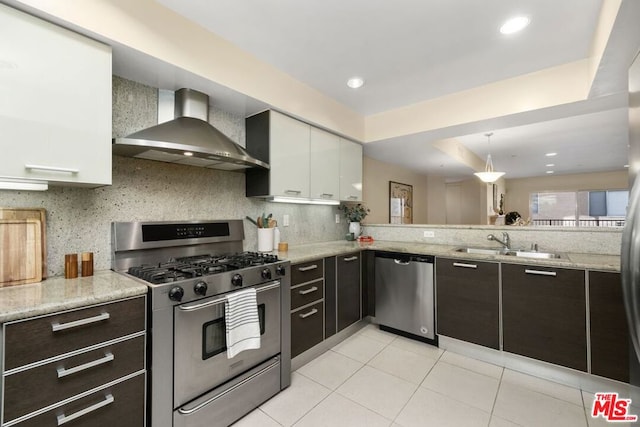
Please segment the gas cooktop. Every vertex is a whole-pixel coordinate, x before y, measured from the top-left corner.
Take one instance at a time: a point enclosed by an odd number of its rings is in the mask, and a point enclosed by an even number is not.
[[[173,258],[166,262],[161,262],[157,264],[146,264],[131,267],[126,271],[132,275],[152,284],[158,284],[174,282],[252,267],[258,267],[264,265],[279,262],[277,255],[265,254],[254,252],[243,252],[234,254],[214,255],[208,254]]]

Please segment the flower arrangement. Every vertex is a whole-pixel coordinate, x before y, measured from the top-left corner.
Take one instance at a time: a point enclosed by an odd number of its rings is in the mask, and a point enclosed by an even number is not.
[[[368,214],[371,210],[362,205],[359,203],[355,205],[340,205],[339,208],[343,213],[346,219],[350,222],[361,222]]]

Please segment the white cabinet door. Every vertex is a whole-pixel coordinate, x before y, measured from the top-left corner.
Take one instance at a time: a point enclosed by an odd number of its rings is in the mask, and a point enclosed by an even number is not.
[[[339,201],[339,167],[340,145],[340,138],[337,136],[324,131],[317,128],[311,127],[310,144],[310,197],[314,199],[334,200]]]
[[[340,138],[340,200],[347,201],[362,201],[362,175],[363,153],[362,147],[360,144]]]
[[[0,4],[0,49],[2,64],[0,68],[0,170],[0,179],[5,178],[91,185],[111,184],[111,48],[82,36]]]
[[[271,110],[270,125],[270,182],[271,195],[309,198],[309,186],[310,182],[309,167],[310,141],[310,126],[306,124]]]

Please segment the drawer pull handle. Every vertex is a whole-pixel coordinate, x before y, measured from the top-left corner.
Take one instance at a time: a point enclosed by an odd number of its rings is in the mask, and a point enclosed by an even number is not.
[[[307,318],[317,313],[319,311],[315,308],[306,313],[300,314],[299,313],[299,317],[303,319]]]
[[[66,423],[74,420],[88,414],[92,412],[108,405],[114,402],[114,398],[111,394],[106,395],[104,400],[79,411],[67,416],[63,414],[57,416],[57,425],[60,426]]]
[[[301,295],[306,295],[314,292],[318,290],[319,289],[315,286],[312,287],[305,290],[300,290],[299,293]]]
[[[358,256],[350,256],[352,257],[344,258],[345,263],[346,262],[349,262],[353,261],[358,260]]]
[[[399,259],[394,259],[394,263],[398,265],[407,266],[411,263],[408,261],[403,261]]]
[[[301,272],[305,272],[317,269],[319,267],[315,264],[304,267],[300,267],[297,269]]]
[[[477,269],[477,265],[473,264],[463,263],[454,262],[453,265],[455,267],[469,268],[473,269]]]
[[[67,369],[63,367],[57,368],[57,372],[58,378],[62,378],[100,365],[110,362],[114,360],[114,355],[108,351],[105,356],[99,359],[80,365]]]
[[[52,331],[55,332],[69,329],[86,325],[93,323],[100,322],[106,320],[110,318],[110,313],[106,312],[99,315],[92,317],[78,320],[62,324],[57,322],[52,324]]]
[[[79,173],[79,169],[69,168],[50,166],[41,165],[25,164],[25,169],[27,169],[32,170],[32,169],[58,172],[62,172],[66,173],[75,174]]]
[[[556,272],[552,271],[545,271],[535,270],[525,269],[525,273],[528,274],[537,275],[550,276],[554,276],[554,278],[557,274]]]

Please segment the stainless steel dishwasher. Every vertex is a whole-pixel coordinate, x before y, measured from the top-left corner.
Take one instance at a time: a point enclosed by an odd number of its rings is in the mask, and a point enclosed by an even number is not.
[[[412,255],[388,252],[375,252],[375,321],[382,329],[386,329],[436,344],[434,304],[434,256]]]

